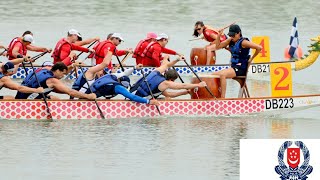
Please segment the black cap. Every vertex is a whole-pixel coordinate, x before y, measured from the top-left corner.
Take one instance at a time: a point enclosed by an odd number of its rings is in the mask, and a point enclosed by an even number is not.
[[[127,76],[121,76],[123,77],[119,78],[120,83],[125,87],[128,88],[130,85],[130,78]]]
[[[239,26],[235,24],[233,25],[231,25],[229,29],[228,36],[233,36],[237,33],[241,32],[241,30]]]
[[[4,69],[8,72],[13,72],[14,70],[14,64],[13,63],[9,61],[9,63],[8,61],[5,65],[4,63]]]

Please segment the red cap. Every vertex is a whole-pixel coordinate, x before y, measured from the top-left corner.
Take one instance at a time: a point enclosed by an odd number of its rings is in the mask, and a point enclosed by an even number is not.
[[[148,32],[150,33],[147,33],[147,39],[156,39],[157,38],[157,34],[152,32]]]

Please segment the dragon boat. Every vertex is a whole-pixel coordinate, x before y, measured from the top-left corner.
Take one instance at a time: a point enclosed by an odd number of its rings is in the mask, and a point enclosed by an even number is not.
[[[211,95],[205,95],[205,88],[198,90],[197,98],[189,99],[165,100],[159,100],[160,104],[159,106],[160,114],[157,110],[156,106],[136,103],[124,100],[106,100],[98,99],[97,102],[103,113],[106,118],[150,117],[165,116],[197,116],[201,115],[206,116],[210,116],[255,115],[260,114],[273,115],[315,107],[320,105],[320,94],[294,96],[272,97],[231,98],[219,98],[219,93],[217,83],[217,77],[214,81],[210,81],[213,85],[207,82],[207,85],[213,90],[215,98],[207,98]],[[88,100],[48,100],[48,105],[53,119],[100,119],[101,115],[94,101]],[[49,119],[48,109],[43,100],[4,100],[0,101],[0,119]],[[309,53],[305,58],[292,62],[294,66],[292,66],[294,70],[298,71],[308,67],[316,61],[320,53],[320,36],[311,40],[316,42],[312,44]]]

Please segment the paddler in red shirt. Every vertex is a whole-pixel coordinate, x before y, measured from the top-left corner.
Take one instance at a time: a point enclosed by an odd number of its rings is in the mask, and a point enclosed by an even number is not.
[[[75,44],[75,42],[80,41],[82,41],[82,37],[80,33],[77,30],[73,29],[72,29],[68,31],[68,33],[67,38],[62,38],[62,39],[58,41],[52,54],[52,56],[54,59],[54,64],[58,62],[63,62],[65,65],[70,66],[76,59],[76,54],[73,50],[85,52],[90,52],[94,53],[94,50],[83,47],[80,46]]]
[[[39,52],[44,52],[48,51],[50,53],[52,50],[50,48],[40,47],[32,45],[31,45],[33,42],[33,33],[30,31],[25,31],[22,36],[23,37],[17,37],[12,40],[9,45],[8,48],[7,56],[9,60],[15,59],[18,58],[22,58],[26,56],[27,56],[27,50]]]
[[[142,64],[142,59],[141,55],[146,47],[147,47],[149,43],[154,42],[156,41],[157,35],[156,33],[150,32],[148,34],[147,32],[147,37],[144,39],[140,41],[139,42],[136,47],[133,53],[133,58],[136,58],[136,64]]]
[[[173,55],[184,56],[181,54],[175,51],[164,47],[167,45],[169,38],[170,37],[166,34],[162,33],[158,35],[155,42],[153,42],[149,43],[147,47],[144,50],[141,55],[142,59],[142,62],[143,66],[160,67],[162,61],[164,57],[163,58],[162,53]]]
[[[105,60],[103,59],[107,58],[108,69],[110,69],[110,71],[113,67],[112,62],[112,55],[122,56],[126,54],[127,53],[132,53],[132,49],[122,50],[117,50],[116,48],[122,41],[123,43],[123,39],[120,33],[112,33],[110,34],[109,34],[106,40],[100,42],[94,47],[95,53],[94,57],[93,55],[93,60],[92,65],[102,64],[101,63]],[[108,54],[111,53],[110,57],[108,57]]]
[[[218,30],[216,30],[213,28],[207,25],[203,25],[205,24],[201,21],[197,21],[195,24],[195,26],[193,36],[198,37],[201,35],[203,35],[203,39],[211,43],[203,48],[207,51],[207,61],[206,65],[209,65],[212,58],[215,60],[215,53],[214,51],[218,50],[216,47],[215,43],[215,39],[217,39]],[[226,40],[227,38],[228,37],[224,34],[223,34],[220,39],[221,42]]]

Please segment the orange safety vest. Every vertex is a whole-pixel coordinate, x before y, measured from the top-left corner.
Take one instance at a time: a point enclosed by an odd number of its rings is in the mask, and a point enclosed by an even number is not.
[[[55,58],[54,59],[54,63],[62,61],[60,58],[61,51],[61,47],[65,44],[69,44],[70,46],[70,51],[71,49],[71,43],[66,40],[65,39],[65,38],[61,39],[60,39],[56,45],[51,57]]]
[[[214,34],[218,35],[216,34],[219,34],[215,31],[211,29],[204,27],[203,33],[205,40],[207,40],[209,42],[213,42],[216,40],[214,39],[209,35]],[[220,38],[220,42],[225,41],[227,39],[226,35],[222,35]]]
[[[151,59],[152,59],[152,55],[154,50],[154,45],[159,45],[159,46],[161,45],[157,42],[151,42],[153,43],[149,43],[148,45],[144,50],[141,55],[141,57],[147,57]]]
[[[17,58],[13,56],[12,51],[13,50],[15,45],[17,44],[15,43],[21,43],[23,48],[22,51],[22,55],[26,56],[25,55],[27,54],[27,48],[21,41],[20,37],[15,37],[10,43],[8,49],[8,51],[7,55],[9,60],[11,60]]]
[[[141,56],[141,55],[143,52],[142,46],[143,44],[144,43],[150,39],[144,39],[140,41],[137,45],[132,56],[134,58],[138,57],[136,56]]]

